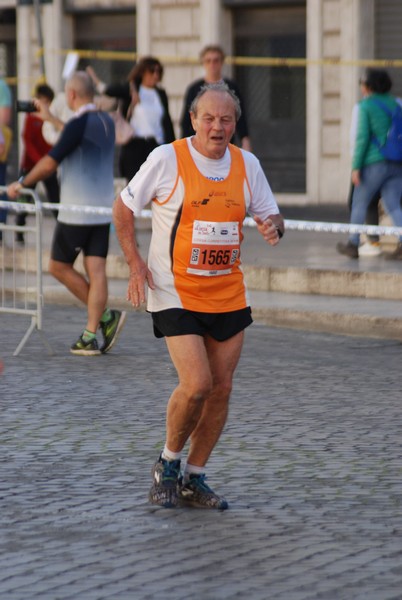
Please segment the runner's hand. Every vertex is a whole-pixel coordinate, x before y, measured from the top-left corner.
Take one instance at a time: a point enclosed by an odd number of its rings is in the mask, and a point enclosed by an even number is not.
[[[279,243],[280,237],[277,230],[276,226],[271,219],[267,218],[264,222],[259,216],[254,216],[254,219],[257,225],[257,228],[259,232],[268,243],[273,246]]]
[[[152,274],[143,260],[140,258],[130,265],[130,270],[127,294],[127,300],[131,302],[133,306],[137,308],[146,301],[145,285],[147,282],[148,287],[155,290]]]

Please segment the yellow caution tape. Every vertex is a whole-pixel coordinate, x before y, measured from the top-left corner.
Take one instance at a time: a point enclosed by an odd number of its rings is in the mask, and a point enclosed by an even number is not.
[[[275,57],[258,57],[230,56],[225,59],[226,64],[241,66],[270,67],[294,67],[303,68],[311,66],[332,66],[365,67],[402,68],[402,59],[368,59],[348,60],[336,58],[323,58],[319,59],[297,58]],[[73,52],[86,59],[126,61],[133,62],[139,57],[138,53],[134,52],[74,49],[52,49],[52,52],[57,52],[62,55],[66,55]],[[187,65],[185,64],[198,65],[199,61],[198,57],[169,56],[157,56],[165,64]],[[14,76],[4,78],[9,85],[16,85],[21,79]],[[36,56],[41,57],[45,50],[44,48],[38,48]],[[37,81],[38,77],[27,79],[30,81]]]

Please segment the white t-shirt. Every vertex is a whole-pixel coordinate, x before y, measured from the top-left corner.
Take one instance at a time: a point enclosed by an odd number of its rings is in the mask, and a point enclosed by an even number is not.
[[[165,202],[171,194],[177,180],[177,163],[175,151],[171,144],[160,146],[152,151],[143,165],[121,194],[123,202],[133,211],[134,215],[139,216],[140,212],[152,199],[156,199],[159,203]],[[244,188],[247,212],[253,216],[258,216],[264,220],[271,214],[278,214],[279,210],[271,189],[259,162],[255,155],[245,150],[241,150],[244,161],[248,183]],[[230,153],[228,148],[221,159],[210,159],[199,153],[192,145],[191,138],[187,138],[188,146],[192,157],[198,170],[206,177],[213,180],[224,180],[229,173],[231,161]]]
[[[139,92],[139,102],[135,105],[130,122],[134,130],[136,137],[144,137],[142,138],[154,137],[159,144],[165,143],[162,121],[164,110],[158,92],[153,88],[147,88],[140,85]]]
[[[148,289],[148,311],[153,312],[173,308],[181,308],[183,299],[178,291],[172,269],[171,244],[174,239],[178,216],[181,212],[186,191],[184,182],[178,173],[176,153],[173,144],[159,146],[153,151],[137,173],[120,194],[125,205],[133,211],[137,217],[152,199],[152,236],[148,256],[148,265],[153,275],[155,290]],[[250,215],[257,215],[264,220],[270,215],[279,213],[278,208],[267,180],[256,157],[247,151],[241,150],[244,161],[246,175],[243,186],[244,208]],[[191,138],[187,138],[187,144],[195,166],[203,176],[215,181],[224,179],[230,174],[231,155],[228,149],[220,160],[209,159],[197,152],[192,145]],[[216,284],[226,286],[224,280]],[[245,295],[248,295],[244,284]]]

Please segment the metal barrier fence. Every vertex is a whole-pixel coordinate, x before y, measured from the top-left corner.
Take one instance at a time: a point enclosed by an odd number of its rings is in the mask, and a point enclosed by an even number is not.
[[[30,196],[32,203],[25,203],[0,201],[0,208],[7,209],[10,213],[26,212],[35,216],[34,224],[21,226],[0,223],[1,240],[0,249],[0,313],[5,313],[26,316],[31,318],[29,327],[12,355],[16,356],[19,354],[34,331],[38,331],[48,351],[52,353],[51,348],[42,331],[42,313],[44,301],[43,295],[42,240],[42,208],[40,199],[33,190],[26,189],[21,192],[28,200]],[[22,253],[18,251],[18,243],[16,239],[16,233],[21,233],[32,242],[25,245]],[[7,189],[0,185],[0,193],[4,193]]]

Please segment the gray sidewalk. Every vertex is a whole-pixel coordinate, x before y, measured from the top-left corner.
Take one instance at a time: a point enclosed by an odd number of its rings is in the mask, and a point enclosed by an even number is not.
[[[276,329],[254,323],[247,331],[245,347],[235,381],[228,424],[209,464],[209,482],[230,501],[230,509],[224,513],[194,509],[163,510],[147,504],[151,466],[163,443],[166,400],[176,380],[162,340],[153,339],[149,315],[132,310],[117,345],[109,355],[93,358],[71,356],[67,350],[85,321],[83,308],[47,305],[44,315],[44,329],[55,354],[49,357],[39,335],[35,333],[17,359],[10,355],[25,330],[26,320],[1,315],[0,346],[4,370],[0,377],[1,417],[0,552],[0,598],[6,600],[187,600],[194,597],[204,600],[242,599],[257,600],[400,600],[402,587],[401,424],[401,344],[396,342]]]

